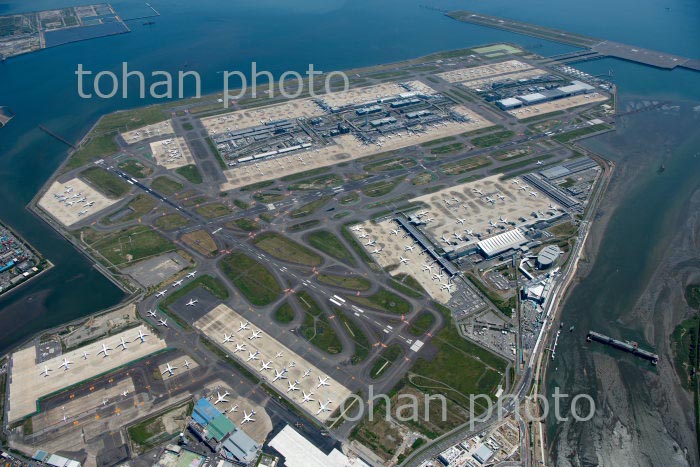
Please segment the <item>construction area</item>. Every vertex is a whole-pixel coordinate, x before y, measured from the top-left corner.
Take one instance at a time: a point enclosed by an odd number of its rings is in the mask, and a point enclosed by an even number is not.
[[[317,367],[289,349],[225,305],[220,304],[194,323],[195,327],[200,330],[210,339],[218,344],[241,363],[254,373],[259,375],[310,415],[322,422],[327,421],[333,411],[347,399],[351,391],[332,378],[321,372]],[[303,401],[302,393],[314,394],[314,400]],[[320,403],[329,406],[329,410],[321,410]],[[226,336],[231,337],[223,344]]]
[[[150,334],[148,327],[142,325],[137,328],[127,330],[109,337],[103,338],[85,346],[37,363],[37,348],[33,346],[22,349],[12,354],[10,362],[9,406],[7,411],[10,424],[37,411],[37,403],[41,398],[120,367],[166,348],[166,343],[155,335],[139,341],[139,333]]]
[[[106,196],[79,178],[75,177],[64,182],[54,181],[36,204],[64,226],[68,227],[80,221],[85,217],[91,216],[106,209],[120,201],[120,199],[113,199]]]

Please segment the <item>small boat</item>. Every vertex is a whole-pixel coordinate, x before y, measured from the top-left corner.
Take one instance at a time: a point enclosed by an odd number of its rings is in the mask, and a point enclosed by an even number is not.
[[[148,21],[143,23],[144,26],[152,25],[157,24],[153,21]]]
[[[575,327],[574,325],[570,326],[569,331],[569,332],[573,332],[575,328]]]
[[[666,169],[665,164],[662,163],[659,168],[658,171],[658,173],[663,173]]]

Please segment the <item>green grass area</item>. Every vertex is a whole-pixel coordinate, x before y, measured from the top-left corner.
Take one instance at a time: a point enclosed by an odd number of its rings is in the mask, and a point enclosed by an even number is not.
[[[176,250],[175,246],[166,238],[148,226],[139,225],[112,232],[97,232],[91,229],[86,229],[82,232],[84,241],[112,264],[116,266],[125,266],[143,259]]]
[[[316,176],[327,172],[331,170],[331,167],[322,167],[310,170],[296,173],[285,176],[279,179],[283,182],[293,182],[307,178]]]
[[[441,394],[464,408],[469,409],[468,395],[473,394],[492,395],[506,370],[507,362],[503,359],[461,337],[451,317],[450,310],[443,306],[435,304],[446,319],[446,326],[438,332],[430,343],[437,348],[437,352],[431,359],[419,358],[410,370],[411,375],[410,380],[412,385],[425,392],[432,394]]]
[[[287,302],[285,302],[277,308],[274,315],[276,321],[283,324],[287,324],[293,321],[295,317],[295,312],[292,306]]]
[[[278,202],[284,199],[284,195],[280,193],[272,192],[263,192],[259,193],[255,193],[253,196],[254,199],[259,202],[264,204],[268,204]]]
[[[530,165],[535,165],[539,161],[544,161],[553,157],[553,154],[545,154],[539,156],[528,159],[518,161],[510,164],[504,165],[497,169],[501,172],[506,172],[524,167]]]
[[[130,439],[135,447],[136,452],[142,453],[178,435],[185,427],[187,417],[191,412],[193,405],[192,401],[164,413],[156,415],[145,420],[128,428],[128,434]],[[167,432],[166,427],[162,418],[174,412],[178,414],[177,420],[181,426],[172,433]]]
[[[347,298],[352,301],[365,306],[376,309],[398,314],[405,314],[409,313],[411,309],[410,305],[405,299],[390,291],[383,288],[368,297],[348,296]]]
[[[429,141],[426,142],[421,144],[422,147],[426,147],[426,148],[439,145],[446,143],[448,143],[456,140],[456,137],[452,136],[448,136],[446,137]]]
[[[342,352],[342,344],[338,336],[330,324],[327,317],[318,304],[306,291],[303,290],[296,294],[296,298],[305,311],[304,320],[299,329],[301,335],[312,344],[318,348],[330,354],[336,354]]]
[[[244,231],[251,232],[260,230],[260,226],[258,222],[252,219],[246,218],[240,218],[234,220],[227,224],[233,227]]]
[[[415,287],[408,285],[408,282],[403,281],[400,279],[392,279],[389,281],[389,285],[396,290],[410,297],[415,298],[419,298],[423,297],[423,293],[419,292],[420,288],[417,290]]]
[[[322,283],[328,285],[343,288],[350,290],[357,291],[357,290],[362,291],[369,290],[371,283],[368,279],[355,275],[339,275],[327,273],[322,273],[317,276],[317,280]]]
[[[128,222],[139,218],[147,214],[153,210],[157,203],[155,199],[149,195],[142,193],[133,198],[123,209],[130,209],[129,213],[116,219],[112,222],[109,216],[104,217],[100,222],[106,225]]]
[[[384,196],[392,191],[404,180],[405,176],[395,177],[395,178],[373,183],[362,187],[361,191],[367,196],[372,197],[379,197]]]
[[[405,169],[411,168],[417,165],[417,163],[415,159],[407,157],[396,157],[388,159],[377,161],[366,165],[362,168],[367,172],[374,173],[382,172]]]
[[[321,230],[310,233],[307,237],[307,240],[310,245],[315,248],[341,261],[347,262],[352,265],[356,264],[355,259],[342,243],[338,237],[331,232],[326,230]]]
[[[146,166],[138,160],[134,159],[128,159],[118,164],[118,167],[124,172],[136,178],[144,178],[149,176],[153,172],[151,168]]]
[[[679,376],[682,386],[687,390],[693,390],[697,382],[697,376],[699,352],[698,343],[700,319],[698,316],[694,316],[678,324],[671,336],[671,347],[674,360],[674,366]]]
[[[311,267],[318,266],[323,263],[322,257],[308,248],[282,235],[275,232],[265,232],[255,237],[254,242],[257,247],[278,259]]]
[[[471,283],[475,285],[483,295],[484,295],[505,315],[509,317],[511,316],[516,305],[516,296],[507,299],[500,296],[495,292],[489,288],[480,280],[472,274],[466,274]]]
[[[289,190],[307,191],[312,190],[318,190],[331,187],[335,187],[341,185],[343,181],[339,175],[335,174],[326,174],[317,177],[301,180],[293,184],[288,187]]]
[[[342,205],[347,205],[356,203],[359,199],[359,194],[355,192],[351,192],[340,195],[338,202]]]
[[[240,188],[240,192],[255,191],[264,188],[265,188],[275,183],[271,180],[266,180],[268,181],[263,181],[245,186]]]
[[[561,143],[565,143],[575,139],[583,137],[601,131],[607,130],[611,128],[609,125],[603,124],[596,124],[598,125],[593,125],[553,136],[553,139]]]
[[[578,231],[578,227],[570,221],[566,221],[557,224],[549,228],[548,231],[557,237],[562,238],[569,238],[575,235]]]
[[[155,225],[159,228],[165,230],[174,230],[183,227],[188,224],[188,220],[182,215],[178,213],[174,213],[158,217],[155,221]]]
[[[189,165],[183,166],[176,169],[175,172],[180,175],[191,183],[196,184],[201,184],[203,181],[201,173],[195,164],[191,164]]]
[[[351,247],[360,258],[366,263],[370,265],[375,265],[374,261],[363,247],[357,240],[348,227],[352,224],[345,224],[341,230],[341,234],[345,240]]]
[[[215,202],[197,206],[195,209],[198,214],[208,219],[212,219],[224,216],[229,214],[233,211],[229,207],[224,204]]]
[[[516,134],[512,131],[508,130],[504,130],[482,136],[476,137],[472,139],[472,144],[480,148],[490,147],[504,143],[512,138]]]
[[[350,361],[354,365],[358,364],[366,360],[369,355],[372,345],[364,332],[353,320],[343,313],[341,309],[334,307],[333,310],[345,329],[347,333],[354,342],[354,351]]]
[[[101,193],[109,198],[114,199],[119,198],[127,194],[130,190],[130,185],[120,177],[100,167],[91,167],[80,172],[79,177],[87,182]]]
[[[688,305],[692,308],[696,310],[700,310],[700,284],[691,284],[686,287],[686,292],[685,294]]]
[[[310,221],[299,222],[301,223],[294,224],[288,227],[287,232],[298,232],[312,228],[318,226],[321,222],[318,220],[308,220]]]
[[[117,112],[103,117],[87,136],[83,144],[74,152],[70,156],[64,168],[64,172],[83,166],[95,160],[117,152],[119,148],[115,140],[118,133],[163,121],[169,118],[169,114],[157,106],[150,106],[131,110]]]
[[[183,129],[186,131],[190,131],[194,129],[193,125],[189,122],[184,122],[182,125]]]
[[[386,372],[386,371],[403,353],[400,344],[392,344],[383,350],[377,357],[370,371],[370,376],[372,379],[376,379]]]
[[[249,302],[256,306],[265,306],[277,300],[282,292],[282,288],[275,278],[265,266],[246,255],[240,252],[234,252],[224,258],[219,263],[219,267],[222,271],[237,288]]]
[[[163,195],[168,196],[173,194],[183,189],[184,185],[166,176],[160,176],[155,178],[151,184],[151,188],[157,192]]]
[[[430,172],[424,172],[410,179],[411,184],[416,186],[423,185],[430,183],[436,179],[435,173]]]
[[[315,212],[332,199],[332,196],[324,196],[326,197],[321,197],[296,209],[291,211],[290,216],[292,218],[298,218],[307,216],[312,214]]]
[[[436,147],[430,149],[430,153],[434,155],[442,155],[449,154],[460,151],[465,148],[465,144],[460,142],[453,143]]]
[[[439,168],[445,175],[456,175],[486,167],[492,163],[486,156],[479,156],[467,158],[441,165]]]
[[[425,334],[432,327],[435,322],[435,317],[430,312],[424,311],[419,313],[415,319],[411,323],[408,329],[409,333],[414,336],[421,336]]]
[[[244,201],[239,199],[235,199],[233,202],[235,206],[239,208],[240,209],[246,210],[246,209],[250,208],[250,205]]]

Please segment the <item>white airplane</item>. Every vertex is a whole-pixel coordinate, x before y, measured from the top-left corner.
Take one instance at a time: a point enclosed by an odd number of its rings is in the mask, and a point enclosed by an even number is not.
[[[238,330],[239,332],[243,330],[248,330],[249,328],[249,324],[248,322],[244,322],[246,323],[241,322]]]
[[[472,188],[472,192],[480,195],[483,195],[483,192],[479,189],[474,188],[473,190]]]
[[[259,360],[258,356],[260,352],[258,351],[254,352],[249,352],[249,355],[246,361],[257,360]]]
[[[88,207],[92,207],[95,203],[95,201],[91,201],[89,202],[84,206]]]
[[[486,199],[486,201],[492,204],[495,204],[495,200],[492,198],[487,196]]]
[[[161,326],[168,327],[167,320],[168,319],[159,319],[159,323],[157,323]]]
[[[102,349],[98,352],[98,356],[101,353],[105,354],[104,355],[104,357],[107,357],[109,354],[109,350],[111,350],[113,349],[108,347],[104,344],[102,344]]]
[[[505,196],[503,196],[503,195],[499,193],[496,195],[498,199],[503,200],[505,200]]]
[[[283,356],[283,352],[278,352],[277,354],[276,352],[275,358],[281,358]]]
[[[54,371],[46,366],[44,366],[44,368],[40,374],[42,374],[46,377],[49,376],[49,372],[52,371]]]
[[[496,227],[497,225],[496,223],[491,220],[489,220],[489,225],[493,226],[491,227]]]
[[[156,317],[156,312],[150,309],[147,312],[148,315],[152,317]]]
[[[302,390],[303,397],[302,404],[306,402],[314,401],[314,399],[310,396],[314,395],[313,391],[308,394],[303,391]]]
[[[125,351],[127,348],[127,343],[131,342],[126,340],[122,337],[120,338],[120,342],[117,346],[117,348],[121,346]]]
[[[103,399],[102,404],[104,406],[106,406],[109,401],[107,400],[109,399]]]
[[[380,254],[382,250],[382,248],[378,248],[376,249],[375,249],[370,253],[375,254]]]
[[[352,227],[351,230],[356,232],[360,230],[362,228],[358,225],[356,225]]]
[[[364,245],[367,246],[372,246],[376,244],[376,240],[370,240]]]
[[[536,192],[532,191],[530,191],[529,194],[534,197],[536,197],[539,195]]]
[[[329,377],[327,375],[325,378],[321,378],[320,376],[318,377],[319,383],[316,388],[320,388],[322,386],[329,386],[331,385],[327,382],[329,379]]]
[[[424,223],[427,224],[435,220],[433,219],[435,218],[429,218],[425,220]]]
[[[266,362],[262,361],[262,365],[260,369],[261,372],[265,370],[267,370],[272,369],[271,364],[273,363],[272,361]]]
[[[505,218],[502,216],[499,217],[499,222],[506,224],[508,223],[508,222],[507,218]]]
[[[241,423],[243,424],[251,422],[255,422],[255,419],[252,417],[256,414],[255,413],[253,410],[249,415],[245,410],[244,413],[244,417]]]
[[[225,344],[231,342],[232,342],[232,335],[228,335],[225,333],[224,332],[224,337],[222,343]]]
[[[441,284],[441,290],[446,290],[449,292],[451,292],[452,287],[454,287],[454,284],[452,283]]]
[[[190,299],[186,304],[186,306],[194,306],[199,301],[196,299]]]
[[[124,397],[127,397],[129,392],[127,391],[129,390],[126,390],[120,394]]]
[[[65,358],[64,357],[63,362],[60,366],[59,364],[59,368],[64,367],[66,371],[70,369],[69,365],[72,364],[73,364],[73,362],[68,360]]]
[[[236,348],[234,349],[234,353],[236,353],[240,351],[245,351],[245,344],[236,344]]]
[[[463,225],[465,223],[465,219],[457,218],[457,222],[459,225]]]
[[[444,243],[450,244],[452,242],[444,235],[443,236],[442,234],[441,239]]]
[[[297,391],[298,389],[298,387],[297,387],[299,383],[300,382],[296,381],[293,383],[288,381],[288,385],[287,392],[293,391]]]
[[[392,229],[390,232],[391,235],[398,235],[399,231],[400,230]]]
[[[180,286],[183,282],[182,278],[181,280],[180,280],[173,282],[172,287],[176,287]]]
[[[262,331],[260,330],[256,331],[255,331],[249,336],[249,340],[252,340],[256,339],[261,338]]]
[[[416,247],[412,245],[406,245],[405,247],[405,251],[414,251],[412,250]]]
[[[324,404],[319,401],[319,409],[316,413],[316,415],[318,415],[322,412],[325,412],[330,411],[329,405],[333,402],[330,400],[329,400],[325,403],[327,404]]]
[[[307,369],[303,374],[302,378],[304,378],[310,376],[310,375],[312,371],[311,369]]]
[[[86,351],[83,351],[82,356],[84,360],[87,360],[87,358],[90,354]]]
[[[453,236],[458,240],[461,241],[462,239],[461,235],[457,232],[453,232]]]
[[[184,366],[188,369],[190,369],[190,362],[187,360],[185,360],[183,364],[184,364]]]
[[[79,214],[77,215],[82,216],[88,212],[88,210],[83,210],[77,213]]]
[[[163,370],[161,374],[169,373],[170,376],[173,376],[174,372],[177,368],[178,367],[170,367],[172,366],[168,363],[165,370],[164,371]]]
[[[229,395],[228,391],[225,391],[223,395],[219,392],[217,390],[217,398],[215,402],[214,403],[215,405],[221,402],[225,403],[228,402],[230,402],[225,398]]]
[[[140,339],[141,343],[145,342],[146,335],[147,336],[149,336],[149,334],[144,334],[140,329],[137,338]]]
[[[425,271],[429,271],[427,272],[432,273],[432,267],[433,266],[426,264],[422,266],[422,270]]]
[[[156,297],[162,297],[168,292],[165,290],[161,291],[160,291],[156,293]]]
[[[285,374],[285,370],[281,371],[283,372],[279,372],[276,370],[274,370],[275,374],[275,378],[274,376],[273,381],[274,382],[280,379],[287,379],[287,378]]]
[[[238,411],[238,405],[233,405],[228,411],[228,413],[234,413]]]
[[[536,162],[536,165],[543,165],[543,161],[539,160]]]
[[[363,239],[367,238],[369,235],[365,232],[364,232],[357,238]]]
[[[197,273],[197,271],[196,270],[191,272],[186,275],[187,278],[194,278]]]
[[[468,234],[466,235],[473,236],[474,236],[473,231],[468,229],[464,231]]]
[[[408,259],[401,257],[400,258],[400,262],[404,264],[408,264],[409,263],[409,259]]]
[[[512,182],[512,184],[518,185],[518,186],[520,185],[520,181],[518,179],[514,179]]]

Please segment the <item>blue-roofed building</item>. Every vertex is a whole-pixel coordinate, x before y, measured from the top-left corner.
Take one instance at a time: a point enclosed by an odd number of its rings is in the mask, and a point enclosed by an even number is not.
[[[202,426],[206,426],[215,418],[222,413],[209,401],[205,398],[201,398],[195,405],[193,411],[192,417],[195,422]]]

